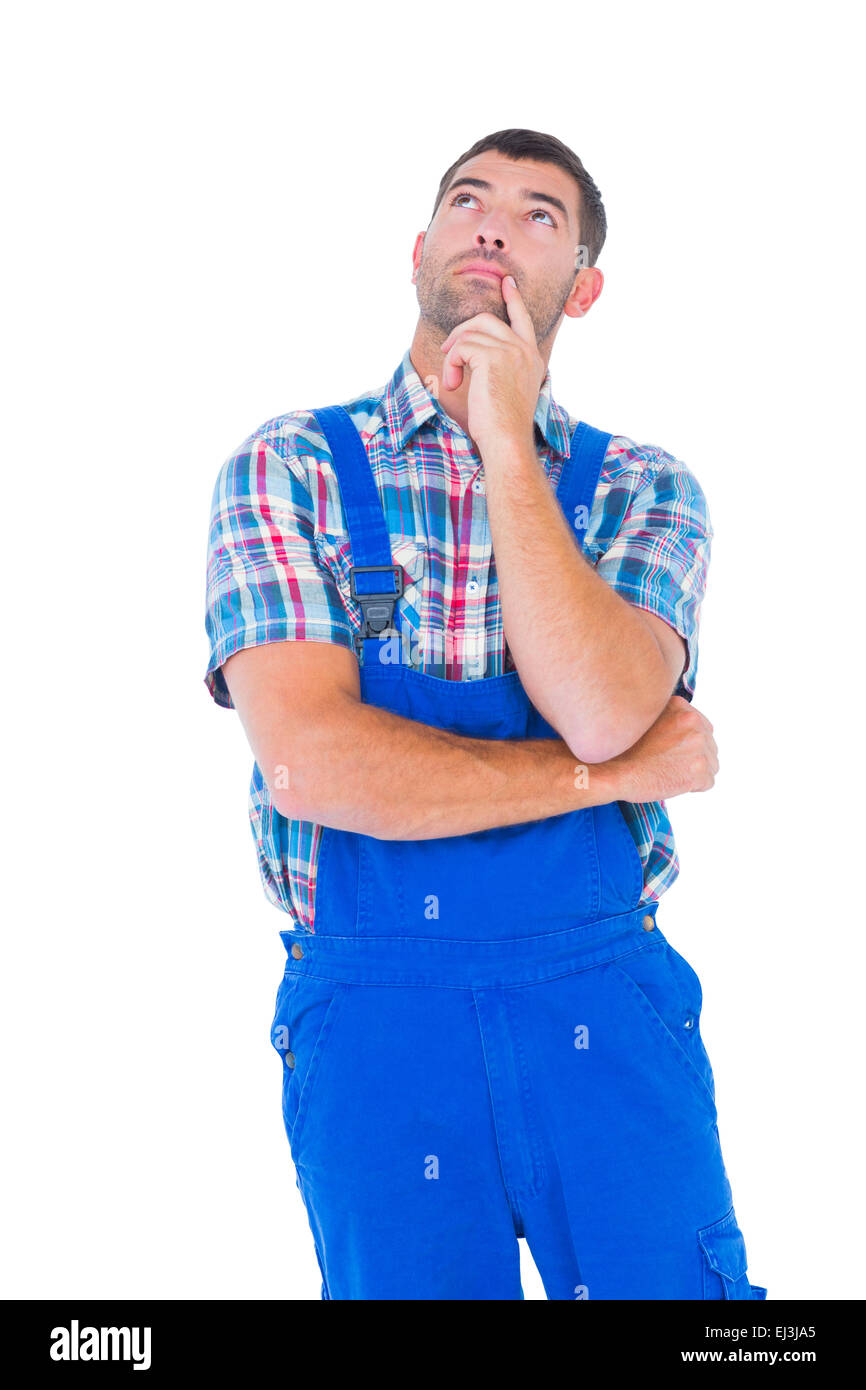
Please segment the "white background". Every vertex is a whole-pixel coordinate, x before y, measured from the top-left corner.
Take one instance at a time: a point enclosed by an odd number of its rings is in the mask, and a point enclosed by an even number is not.
[[[579,154],[601,189],[609,220],[602,296],[586,320],[565,320],[550,363],[555,397],[591,424],[669,449],[689,464],[706,490],[716,535],[703,621],[696,703],[714,722],[722,766],[714,791],[670,803],[683,872],[660,908],[659,924],[704,982],[703,1032],[716,1077],[722,1139],[753,1278],[775,1298],[863,1298],[861,1060],[863,1051],[861,481],[862,170],[855,5],[778,3],[363,7],[197,4],[33,4],[7,17],[3,46],[5,306],[4,541],[7,845],[3,952],[4,1296],[318,1299],[319,1275],[281,1121],[279,1060],[269,1040],[285,922],[261,892],[245,802],[252,761],[237,715],[215,707],[205,689],[204,578],[210,492],[222,461],[257,425],[283,411],[333,402],[386,382],[411,338],[417,313],[410,254],[446,167],[481,135],[516,125],[556,134]],[[544,1297],[536,1271],[525,1261],[526,1298]]]

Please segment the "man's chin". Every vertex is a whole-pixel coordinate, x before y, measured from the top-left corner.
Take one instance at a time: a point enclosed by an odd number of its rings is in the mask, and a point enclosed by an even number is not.
[[[506,323],[510,323],[505,303],[499,292],[494,295],[483,292],[476,296],[468,295],[465,300],[465,311],[462,318],[466,319],[472,317],[476,313],[483,312],[492,313]]]

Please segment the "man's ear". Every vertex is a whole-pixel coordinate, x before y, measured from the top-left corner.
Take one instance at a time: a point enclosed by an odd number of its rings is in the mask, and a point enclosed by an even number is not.
[[[415,283],[416,278],[422,254],[425,237],[425,233],[421,232],[417,235],[413,250],[412,258],[413,264],[412,283]]]
[[[588,312],[601,293],[604,282],[603,273],[596,267],[585,267],[577,273],[572,291],[564,307],[564,315],[571,317],[582,317]]]

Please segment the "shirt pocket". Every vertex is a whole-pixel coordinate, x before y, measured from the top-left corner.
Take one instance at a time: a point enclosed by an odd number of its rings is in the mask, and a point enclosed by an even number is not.
[[[419,634],[422,628],[425,605],[425,586],[428,570],[428,554],[426,545],[416,540],[404,538],[392,543],[392,556],[395,564],[401,567],[403,574],[403,595],[399,603],[400,617],[409,627],[413,633]]]

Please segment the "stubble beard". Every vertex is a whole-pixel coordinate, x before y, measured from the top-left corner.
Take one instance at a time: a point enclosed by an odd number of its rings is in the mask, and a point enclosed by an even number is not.
[[[428,264],[423,255],[417,272],[416,291],[421,317],[432,331],[446,337],[461,323],[481,312],[490,312],[507,324],[511,321],[500,289],[491,279],[489,289],[483,288],[468,275],[455,275],[452,267],[444,267],[434,263]],[[537,343],[541,344],[550,336],[560,319],[574,282],[572,277],[566,285],[547,281],[531,290],[519,286],[534,328]]]

